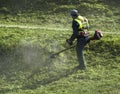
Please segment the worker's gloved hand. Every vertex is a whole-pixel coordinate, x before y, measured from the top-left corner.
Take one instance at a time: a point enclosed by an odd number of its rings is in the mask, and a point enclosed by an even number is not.
[[[66,42],[70,45],[72,45],[74,43],[68,39],[66,39]]]
[[[72,44],[73,46],[73,42],[68,39],[66,39],[65,47],[67,48],[71,46]]]

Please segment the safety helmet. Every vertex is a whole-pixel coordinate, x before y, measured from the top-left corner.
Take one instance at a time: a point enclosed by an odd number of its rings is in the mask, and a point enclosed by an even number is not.
[[[72,9],[70,13],[71,15],[72,16],[78,16],[78,11],[74,9],[73,10]]]

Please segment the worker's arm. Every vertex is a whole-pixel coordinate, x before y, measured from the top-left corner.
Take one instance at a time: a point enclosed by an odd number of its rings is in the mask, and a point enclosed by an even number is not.
[[[70,42],[73,42],[75,38],[77,38],[79,35],[79,31],[78,30],[79,24],[75,21],[73,21],[72,26],[73,29],[73,33],[69,39]]]
[[[82,23],[87,22],[88,22],[88,19],[87,18],[82,16],[78,16],[78,18]]]
[[[82,24],[83,24],[83,28],[88,29],[89,29],[90,26],[89,25],[88,19],[84,17],[84,20]]]
[[[88,19],[84,17],[84,22],[88,23]]]

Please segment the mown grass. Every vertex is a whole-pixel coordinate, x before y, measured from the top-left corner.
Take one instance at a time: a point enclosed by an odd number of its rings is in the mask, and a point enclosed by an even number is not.
[[[28,29],[22,28],[12,28],[0,27],[0,94],[119,94],[120,92],[120,59],[119,52],[120,54],[120,42],[119,44],[120,38],[118,32],[120,28],[119,25],[119,7],[115,2],[111,3],[106,1],[104,2],[97,2],[97,0],[92,1],[88,0],[87,2],[83,2],[79,4],[74,3],[68,4],[61,4],[57,5],[53,3],[48,4],[49,8],[40,8],[39,11],[35,9],[22,12],[21,10],[9,11],[9,9],[3,8],[2,11],[8,14],[0,14],[0,20],[1,24],[12,25],[36,26],[40,26],[40,27],[44,26],[48,28],[59,28],[64,30],[34,29],[26,28]],[[84,52],[87,63],[87,70],[79,70],[75,67],[79,64],[76,57],[76,53],[74,48],[68,51],[62,53],[55,58],[50,59],[50,55],[63,49],[64,49],[64,45],[65,41],[69,37],[72,32],[65,29],[71,29],[71,18],[69,12],[72,8],[78,9],[83,16],[87,17],[90,22],[90,30],[101,29],[105,36],[100,40],[91,42],[88,47],[86,47]],[[112,32],[115,34],[108,34],[104,32]],[[41,2],[37,4],[40,6]],[[93,35],[93,33],[90,34]]]
[[[119,40],[120,42],[120,37],[115,35],[109,35],[105,34],[103,38],[100,40],[91,42],[88,49],[87,47],[85,51],[84,50],[87,63],[87,70],[80,70],[76,69],[77,64],[78,66],[78,61],[77,61],[75,49],[72,49],[68,51],[62,53],[58,56],[55,58],[51,59],[50,56],[52,53],[57,52],[63,49],[64,49],[64,45],[66,38],[68,38],[69,37],[71,33],[67,31],[44,30],[34,29],[7,28],[2,27],[4,28],[0,28],[0,94],[81,94],[119,94],[120,92],[120,82],[119,84],[120,76],[120,62],[119,64],[120,58],[119,54],[120,52],[120,45]]]

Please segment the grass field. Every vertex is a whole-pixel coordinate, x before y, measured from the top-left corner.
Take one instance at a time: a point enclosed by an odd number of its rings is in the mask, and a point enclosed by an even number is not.
[[[58,1],[54,0],[50,2],[49,0],[43,1],[45,0],[21,0],[15,1],[10,0],[9,2],[0,0],[0,5],[0,94],[120,94],[120,41],[120,32],[119,34],[120,26],[120,12],[119,1],[117,0],[111,1],[113,0],[80,0],[76,1],[68,0],[60,0]],[[67,38],[68,39],[72,33],[71,22],[72,20],[69,13],[70,9],[78,9],[81,15],[87,17],[90,23],[90,27],[89,31],[91,36],[93,36],[93,32],[97,29],[99,29],[103,32],[103,36],[101,40],[93,41],[88,44],[85,48],[84,52],[87,64],[87,70],[80,70],[75,67],[78,65],[75,48],[73,48],[60,54],[54,58],[50,58],[51,55],[64,49],[66,49],[64,45]]]
[[[109,35],[105,34],[103,38],[101,40],[92,42],[89,44],[89,48],[85,48],[85,55],[87,63],[87,70],[79,70],[75,68],[78,64],[76,56],[75,49],[72,49],[68,51],[62,53],[58,56],[55,58],[50,58],[50,55],[63,49],[64,49],[64,45],[65,39],[69,37],[71,32],[67,31],[51,30],[29,29],[13,28],[9,28],[1,27],[0,30],[0,46],[1,50],[0,51],[1,55],[0,58],[0,94],[81,94],[119,94],[120,92],[120,72],[119,74],[120,68],[120,58],[119,54],[120,50],[120,42],[119,44],[120,38],[118,34],[118,36],[114,35]]]

